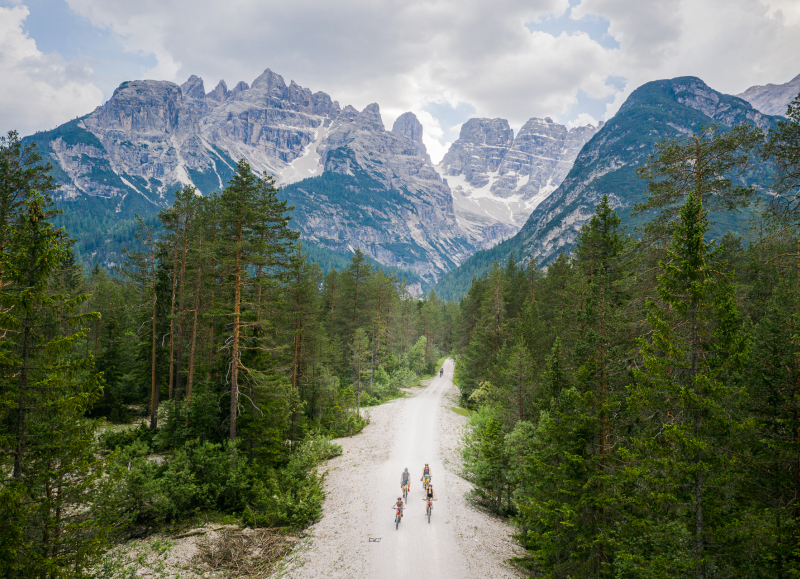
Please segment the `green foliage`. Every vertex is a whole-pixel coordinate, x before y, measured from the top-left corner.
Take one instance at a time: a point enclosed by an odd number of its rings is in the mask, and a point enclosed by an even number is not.
[[[798,319],[799,306],[796,221],[766,208],[749,243],[730,233],[716,243],[709,241],[712,218],[704,203],[737,206],[749,192],[740,180],[725,180],[750,162],[750,145],[762,137],[743,129],[662,143],[641,174],[655,178],[647,208],[665,210],[640,241],[627,237],[607,197],[601,198],[590,221],[581,229],[573,256],[558,256],[543,273],[534,264],[520,269],[513,259],[492,265],[484,277],[475,279],[460,304],[461,316],[456,335],[456,376],[464,402],[474,409],[464,453],[464,474],[474,485],[473,498],[495,512],[511,514],[528,555],[521,561],[534,577],[705,578],[793,577],[798,573],[797,496],[798,474]]]
[[[53,184],[33,147],[23,147],[13,132],[0,140],[0,336],[0,489],[0,514],[4,522],[0,529],[0,573],[5,577],[62,576],[66,573],[82,575],[101,551],[112,525],[102,508],[97,508],[96,491],[114,484],[114,478],[104,476],[104,464],[92,451],[97,424],[82,417],[98,397],[101,387],[100,376],[93,368],[93,358],[77,348],[86,337],[86,325],[100,316],[95,312],[81,311],[88,297],[76,286],[70,244],[63,231],[53,228],[51,221],[55,215],[51,197]]]

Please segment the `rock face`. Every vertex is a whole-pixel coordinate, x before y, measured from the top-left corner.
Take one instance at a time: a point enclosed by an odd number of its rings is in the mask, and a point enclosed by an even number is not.
[[[308,90],[267,69],[250,85],[241,81],[230,91],[223,80],[207,94],[202,79],[194,75],[181,85],[159,81],[134,81],[122,83],[107,103],[88,115],[49,132],[30,137],[53,162],[62,185],[60,192],[62,199],[108,200],[120,220],[133,218],[133,212],[143,213],[132,205],[130,194],[156,211],[171,202],[171,195],[179,186],[192,184],[205,195],[223,188],[234,171],[237,159],[246,158],[255,171],[273,175],[283,190],[280,194],[296,207],[294,224],[307,240],[336,251],[351,252],[358,247],[382,264],[412,270],[430,284],[470,255],[475,247],[456,221],[451,193],[432,165],[422,142],[422,126],[412,113],[402,115],[391,132],[386,131],[376,102],[359,111],[349,105],[343,109],[325,93]]]
[[[786,83],[777,85],[773,84],[768,84],[764,86],[753,86],[737,96],[746,101],[761,112],[770,115],[778,115],[785,116],[787,111],[787,106],[800,92],[800,74]]]
[[[392,132],[400,134],[410,140],[416,155],[426,159],[429,163],[431,160],[423,141],[423,126],[412,112],[406,112],[399,116],[393,125]]]
[[[569,129],[548,119],[533,118],[526,122],[515,137],[507,121],[503,119],[481,119],[473,118],[463,125],[459,139],[454,143],[437,168],[452,188],[456,212],[461,226],[471,233],[480,247],[489,247],[516,232],[539,203],[557,188],[566,176],[581,148],[598,130],[592,126]]]
[[[357,246],[381,264],[414,271],[428,281],[437,279],[471,255],[475,249],[456,221],[450,191],[426,157],[420,156],[408,138],[399,132],[383,130],[378,104],[370,104],[361,112],[346,110],[329,125],[325,138],[317,149],[324,167],[322,176],[304,180],[286,187],[284,192],[296,206],[294,219],[306,239],[343,253]]]
[[[634,226],[642,225],[648,216],[632,216],[630,211],[634,205],[646,199],[646,182],[636,176],[636,169],[654,152],[656,144],[666,138],[678,138],[699,130],[701,126],[717,122],[728,126],[744,123],[767,129],[779,119],[762,114],[742,99],[714,91],[698,78],[683,77],[675,79],[650,82],[636,89],[612,118],[581,149],[566,177],[557,189],[538,204],[517,234],[485,252],[471,257],[457,269],[448,273],[435,289],[444,298],[458,298],[468,289],[472,276],[483,276],[494,261],[504,263],[512,253],[518,262],[533,260],[545,266],[562,252],[570,252],[575,246],[580,228],[590,219],[599,200],[606,194],[631,234]],[[748,215],[726,215],[725,229],[712,229],[711,234],[720,238],[727,230],[745,232],[748,224]],[[751,182],[758,186],[769,185],[764,168],[757,168],[751,175]],[[578,142],[584,137],[576,135]],[[541,134],[540,128],[533,133]]]

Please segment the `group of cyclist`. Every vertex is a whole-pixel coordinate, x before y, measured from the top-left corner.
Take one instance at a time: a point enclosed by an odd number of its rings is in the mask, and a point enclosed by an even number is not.
[[[421,481],[423,482],[424,495],[422,499],[427,504],[434,500],[438,500],[431,481],[431,468],[427,462],[423,468]],[[406,496],[410,487],[410,474],[408,468],[405,468],[401,476],[401,488],[404,492]],[[398,510],[401,519],[405,508],[402,495],[392,507]],[[439,376],[443,377],[444,367],[440,368]]]
[[[421,481],[423,482],[424,495],[422,500],[428,502],[434,500],[438,500],[431,481],[431,468],[427,462],[423,468]],[[401,476],[401,489],[405,491],[407,495],[410,482],[410,474],[408,468],[405,468]],[[400,509],[400,516],[402,517],[405,506],[402,496],[397,498],[397,502],[391,507],[394,509]]]

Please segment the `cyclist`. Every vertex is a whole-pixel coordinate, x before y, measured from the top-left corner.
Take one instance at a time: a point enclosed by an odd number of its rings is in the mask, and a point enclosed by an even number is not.
[[[400,516],[402,519],[404,507],[405,508],[402,497],[398,497],[397,502],[398,503],[393,504],[392,507],[394,509],[400,509]]]
[[[424,495],[422,500],[426,502],[426,507],[427,509],[427,501],[438,500],[434,491],[432,484],[429,484],[425,495]]]
[[[401,489],[410,483],[409,482],[410,474],[407,467],[406,467],[401,476]]]
[[[439,374],[441,378],[443,375],[443,368],[444,367],[440,368],[440,372]]]
[[[422,474],[423,488],[427,482],[428,485],[430,483],[431,475],[431,470],[428,464],[429,463],[425,463]]]

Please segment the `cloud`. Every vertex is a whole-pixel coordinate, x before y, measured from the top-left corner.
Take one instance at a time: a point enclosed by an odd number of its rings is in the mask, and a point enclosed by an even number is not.
[[[589,125],[597,126],[599,121],[592,116],[586,113],[579,113],[575,118],[568,121],[566,123],[567,128],[570,129],[577,127]]]
[[[90,82],[92,70],[78,61],[67,62],[57,54],[44,54],[37,49],[36,42],[23,32],[23,24],[30,12],[23,4],[10,7],[0,7],[0,76],[3,80],[3,89],[0,93],[0,131],[17,130],[22,136],[38,130],[49,129],[74,117],[88,113],[102,102],[102,92]]]
[[[432,156],[454,138],[465,116],[504,117],[516,129],[532,116],[549,116],[564,124],[586,115],[611,117],[633,89],[648,81],[687,75],[699,76],[717,90],[737,94],[752,85],[787,81],[800,71],[800,4],[795,0],[668,0],[647,3],[640,0],[511,0],[499,3],[486,0],[342,0],[338,2],[259,0],[66,0],[73,11],[96,27],[114,35],[127,51],[154,59],[155,64],[141,77],[183,82],[191,73],[202,76],[209,91],[222,77],[231,87],[241,80],[250,82],[267,67],[313,90],[323,90],[342,103],[359,107],[378,101],[387,127],[404,111],[415,111],[426,129],[426,138],[440,143],[428,145]],[[46,96],[52,89],[41,89],[41,76],[73,80],[75,90],[92,91],[78,67],[38,53],[37,59],[61,70],[59,75],[41,74],[15,60],[24,97],[8,96],[33,119],[37,108],[47,120],[65,116],[65,103]],[[20,26],[24,12],[15,12],[14,18],[4,17],[4,32],[24,41]],[[29,107],[28,94],[38,95]]]
[[[324,90],[343,104],[352,104],[360,109],[371,102],[379,101],[387,126],[404,110],[422,110],[429,102],[469,103],[478,115],[507,118],[515,126],[521,126],[531,115],[552,116],[566,111],[578,88],[590,94],[604,93],[605,49],[584,33],[553,35],[528,30],[525,25],[550,14],[563,14],[569,7],[567,0],[517,0],[496,4],[473,0],[409,0],[403,3],[360,0],[333,3],[299,0],[292,2],[234,0],[225,4],[210,0],[68,0],[70,7],[95,25],[114,31],[130,50],[153,53],[158,62],[152,75],[180,83],[191,74],[201,75],[209,89],[222,77],[230,87],[240,80],[250,82],[267,67],[314,90]]]

